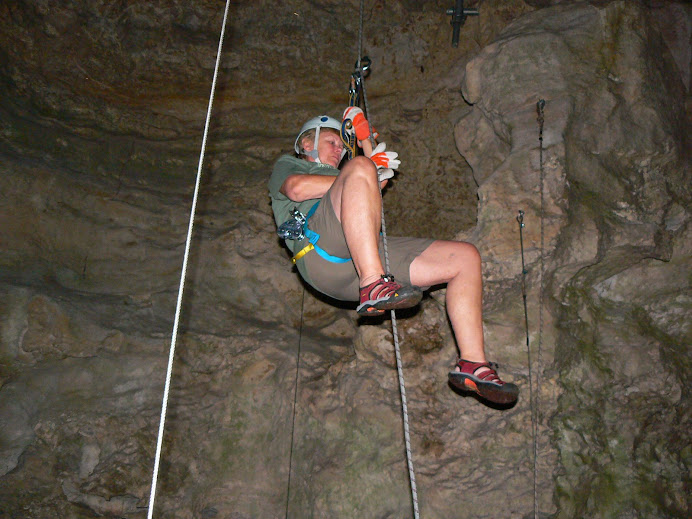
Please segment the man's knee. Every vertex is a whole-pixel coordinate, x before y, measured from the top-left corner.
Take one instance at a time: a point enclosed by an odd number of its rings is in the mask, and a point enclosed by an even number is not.
[[[377,180],[376,167],[370,159],[364,156],[357,156],[347,162],[343,167],[339,176],[345,177],[360,176],[369,180]]]
[[[447,257],[444,261],[457,265],[459,271],[464,271],[470,269],[480,269],[482,260],[480,253],[474,244],[466,242],[448,241],[449,242],[444,242],[449,249],[449,253]]]
[[[481,262],[481,256],[479,251],[475,245],[471,243],[465,242],[461,242],[462,244],[463,245],[467,247],[467,252],[470,256],[472,260],[473,261],[480,264]]]

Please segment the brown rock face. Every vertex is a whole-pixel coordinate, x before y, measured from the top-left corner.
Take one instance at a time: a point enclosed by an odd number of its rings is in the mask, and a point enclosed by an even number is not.
[[[691,8],[686,2],[490,0],[477,4],[481,16],[466,19],[458,48],[452,48],[447,3],[365,1],[363,50],[374,64],[366,82],[370,119],[403,163],[385,198],[388,233],[474,241],[484,255],[486,344],[489,355],[523,391],[515,408],[498,410],[449,389],[446,379],[457,352],[444,310],[444,290],[433,291],[417,311],[397,316],[421,518],[478,517],[689,517],[691,262],[689,133]],[[190,208],[224,7],[223,2],[25,0],[0,4],[0,518],[146,517],[160,412]],[[358,52],[359,1],[231,3],[201,182],[172,375],[154,516],[164,518],[411,517],[412,509],[390,322],[358,322],[352,308],[305,289],[276,236],[266,186],[274,159],[289,151],[301,122],[322,112],[338,116],[347,102],[348,83]],[[521,284],[525,284],[530,348],[528,352]],[[537,100],[545,100],[541,140]],[[523,210],[523,263],[517,216]]]

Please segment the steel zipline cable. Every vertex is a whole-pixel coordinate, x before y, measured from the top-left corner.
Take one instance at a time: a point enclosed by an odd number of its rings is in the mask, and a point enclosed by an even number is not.
[[[194,191],[181,274],[170,348],[161,412],[152,480],[147,519],[152,519],[155,501],[156,491],[167,409],[170,390],[170,385],[181,311],[188,262],[201,177],[211,116],[216,84],[221,58],[230,0],[226,1],[215,66],[209,99]]]

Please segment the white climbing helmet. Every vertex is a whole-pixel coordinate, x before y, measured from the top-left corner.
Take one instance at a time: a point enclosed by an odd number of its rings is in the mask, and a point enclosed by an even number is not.
[[[320,162],[318,155],[317,144],[319,141],[320,128],[324,127],[334,129],[341,133],[341,123],[335,119],[326,115],[322,115],[308,120],[302,127],[295,142],[294,147],[296,153],[306,155],[314,158],[316,162]],[[311,129],[315,129],[315,145],[313,150],[309,152],[302,149],[300,141],[304,133]],[[342,158],[346,154],[345,148],[342,154]]]

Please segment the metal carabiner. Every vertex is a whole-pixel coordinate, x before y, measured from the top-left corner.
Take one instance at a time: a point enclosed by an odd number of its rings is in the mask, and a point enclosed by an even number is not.
[[[349,159],[353,158],[356,154],[355,145],[355,138],[352,131],[352,123],[351,119],[346,119],[342,122],[341,131],[341,139],[347,152]]]
[[[363,56],[361,60],[355,64],[355,70],[361,72],[362,78],[367,78],[370,72],[370,68],[372,64],[371,59],[367,56]],[[360,68],[358,67],[360,62]]]
[[[351,99],[351,106],[357,106],[359,99],[362,79],[369,77],[372,61],[368,56],[365,56],[355,63],[355,69],[351,77],[351,82],[349,90],[349,94]]]

